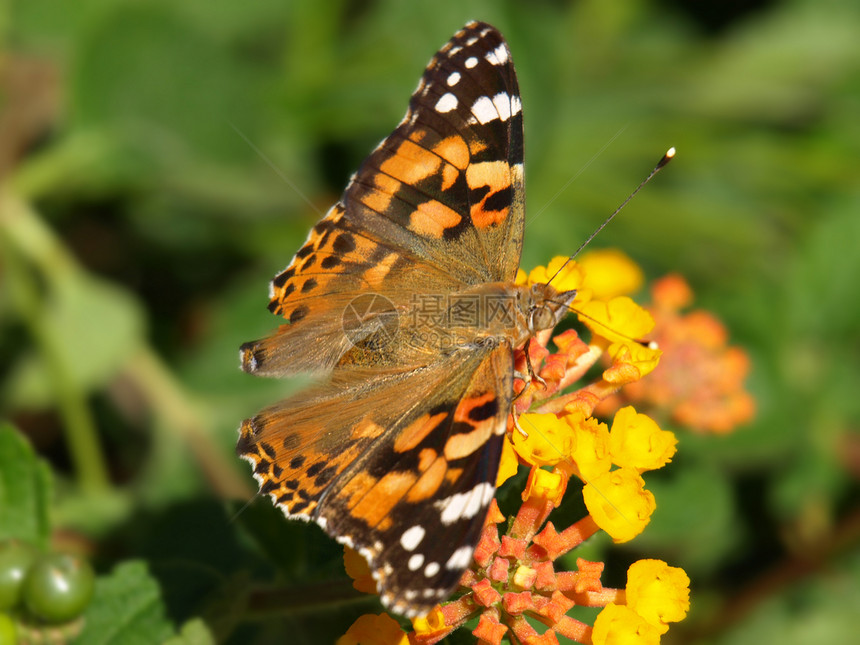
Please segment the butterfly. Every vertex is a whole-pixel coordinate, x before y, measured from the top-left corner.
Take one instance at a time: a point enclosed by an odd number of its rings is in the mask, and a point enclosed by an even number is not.
[[[499,31],[484,22],[470,22],[436,53],[425,70],[402,122],[363,162],[340,199],[315,226],[286,269],[271,281],[269,310],[288,320],[270,336],[241,346],[241,366],[246,372],[263,376],[312,375],[317,381],[308,389],[266,408],[241,424],[237,453],[251,464],[262,494],[268,494],[288,518],[314,521],[338,541],[354,548],[367,559],[385,606],[408,617],[423,614],[451,595],[471,561],[492,499],[513,396],[514,353],[539,331],[552,328],[566,313],[576,291],[558,292],[551,284],[515,285],[524,233],[523,120],[516,76],[509,48]]]

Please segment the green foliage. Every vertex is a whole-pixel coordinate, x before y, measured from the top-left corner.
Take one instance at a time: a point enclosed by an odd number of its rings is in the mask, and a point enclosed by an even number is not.
[[[127,561],[116,566],[110,574],[100,577],[96,586],[94,601],[85,617],[85,626],[77,641],[83,643],[92,643],[96,645],[107,645],[111,643],[122,643],[130,645],[140,645],[164,642],[174,634],[174,626],[167,617],[161,591],[157,582],[149,573],[147,565],[140,561]]]
[[[623,248],[653,278],[675,270],[691,280],[699,306],[716,312],[752,358],[751,388],[759,405],[756,421],[727,437],[699,436],[674,427],[682,440],[675,464],[647,480],[659,503],[651,528],[622,549],[590,543],[594,558],[610,558],[605,584],[622,585],[625,562],[647,554],[688,570],[693,578],[693,615],[665,638],[712,643],[850,641],[849,626],[858,609],[857,546],[849,518],[856,512],[860,369],[858,276],[860,119],[860,8],[851,0],[773,2],[730,15],[722,3],[565,2],[353,2],[165,0],[25,0],[3,9],[0,102],[0,416],[15,421],[0,428],[0,540],[17,537],[46,549],[54,535],[90,552],[99,575],[79,643],[330,642],[374,602],[352,592],[341,568],[340,549],[314,526],[287,522],[262,499],[241,507],[255,490],[249,472],[232,454],[239,421],[300,385],[252,378],[236,369],[236,348],[279,324],[265,309],[267,281],[288,262],[315,220],[332,204],[365,154],[399,121],[426,59],[468,18],[486,19],[505,33],[517,64],[526,121],[528,209],[523,265],[529,267],[573,250],[631,190],[670,144],[679,156],[593,244]],[[721,20],[706,21],[702,7],[715,7]],[[260,600],[272,586],[281,603]]]
[[[30,444],[24,439],[8,424],[1,424],[0,429],[0,518],[0,540],[15,539],[44,547],[47,543],[50,529],[49,518],[51,487],[51,475],[49,467],[44,461],[36,457]]]

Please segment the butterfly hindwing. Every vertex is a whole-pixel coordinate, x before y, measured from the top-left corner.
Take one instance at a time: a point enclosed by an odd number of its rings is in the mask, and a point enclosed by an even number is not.
[[[409,614],[423,613],[449,596],[469,563],[483,527],[487,509],[494,495],[496,478],[511,399],[514,360],[508,347],[482,350],[441,363],[432,370],[440,375],[442,386],[430,394],[385,437],[358,467],[351,466],[352,478],[332,491],[321,514],[326,520],[326,529],[342,539],[346,538],[365,554],[379,583],[383,602],[395,612]]]
[[[329,382],[270,407],[243,423],[238,453],[251,463],[262,493],[269,494],[288,516],[314,520],[333,536],[364,553],[381,583],[384,602],[402,613],[421,613],[449,595],[469,561],[482,527],[486,509],[493,496],[500,452],[509,411],[514,364],[509,347],[459,352],[435,364],[407,372],[382,374],[360,386]],[[445,539],[416,539],[418,534],[445,535]]]

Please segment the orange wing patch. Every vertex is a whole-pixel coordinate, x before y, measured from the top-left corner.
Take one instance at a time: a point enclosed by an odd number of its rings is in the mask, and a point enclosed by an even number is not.
[[[360,471],[355,474],[343,488],[339,493],[347,500],[346,504],[348,508],[353,508],[364,498],[368,491],[374,487],[378,481],[374,476],[364,471]]]
[[[470,159],[470,153],[469,148],[463,138],[459,136],[450,136],[437,143],[433,148],[433,152],[455,167],[460,170],[465,170],[468,166]]]
[[[362,520],[372,527],[383,531],[391,526],[390,511],[406,494],[409,489],[413,486],[417,478],[413,472],[389,472],[384,476],[371,488],[366,493],[350,511],[351,516]]]
[[[401,257],[398,253],[391,253],[376,264],[370,267],[362,276],[370,288],[379,289],[383,284],[383,282],[393,266]]]
[[[406,498],[410,502],[416,502],[431,498],[438,490],[444,481],[448,468],[448,461],[443,457],[438,457],[422,474],[416,483],[409,491]]]
[[[438,239],[442,238],[445,230],[457,226],[462,220],[462,216],[449,207],[435,200],[419,204],[416,210],[411,214],[408,229],[422,236]]]
[[[421,443],[449,414],[443,411],[434,415],[425,414],[414,421],[399,434],[394,443],[393,448],[395,452],[402,453],[413,449]]]
[[[489,189],[480,201],[471,206],[471,215],[474,225],[479,229],[483,229],[493,225],[497,225],[504,221],[508,215],[510,201],[510,197],[499,200],[506,205],[497,208],[492,201],[511,191],[511,166],[505,161],[492,161],[472,164],[466,170],[466,180],[469,187],[472,191],[480,190],[485,187]]]
[[[261,493],[269,494],[290,514],[309,515],[316,507],[321,495],[331,482],[348,464],[357,459],[373,440],[383,429],[378,425],[369,422],[358,424],[354,430],[354,440],[341,446],[337,453],[328,452],[326,447],[309,442],[309,438],[324,436],[324,427],[296,421],[299,427],[285,425],[283,416],[278,414],[270,415],[264,412],[252,419],[245,420],[240,429],[240,454],[252,463],[255,475],[261,482]],[[363,482],[363,490],[371,488],[374,482]]]
[[[482,395],[472,397],[461,400],[454,414],[454,421],[474,428],[470,431],[454,434],[448,438],[444,448],[444,455],[450,461],[463,458],[480,449],[493,434],[497,425],[497,421],[495,413],[488,415],[482,413],[483,409],[495,410],[497,406],[497,396],[492,392],[488,392]]]
[[[368,189],[362,198],[363,203],[369,208],[379,213],[383,213],[388,209],[395,194],[401,185],[397,179],[381,173],[377,173],[373,178],[373,182],[377,189]]]
[[[370,259],[378,248],[378,244],[367,237],[336,228],[344,213],[342,204],[337,204],[325,219],[313,229],[307,241],[297,253],[291,265],[272,281],[272,295],[269,308],[274,313],[284,316],[292,323],[297,323],[309,313],[307,303],[325,295],[343,290],[346,280],[352,279],[356,288],[364,287],[358,273],[370,264]],[[388,258],[389,262],[395,262],[395,258]],[[373,269],[379,268],[379,264],[374,264]]]
[[[426,178],[439,172],[442,160],[433,152],[409,140],[403,140],[392,156],[383,162],[379,168],[382,172],[408,185],[414,185]]]

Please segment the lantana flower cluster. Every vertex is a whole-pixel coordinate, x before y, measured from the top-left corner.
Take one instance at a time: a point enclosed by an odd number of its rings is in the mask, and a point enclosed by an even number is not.
[[[680,275],[671,274],[654,282],[651,287],[651,303],[648,308],[657,325],[651,336],[664,351],[664,357],[659,366],[648,379],[632,383],[603,405],[631,402],[667,416],[676,424],[702,434],[726,434],[751,420],[755,412],[755,401],[743,385],[750,368],[750,358],[742,348],[728,345],[728,331],[712,313],[702,310],[682,311],[690,307],[693,300],[693,291]]]
[[[625,295],[642,286],[642,272],[624,255],[614,251],[589,253],[576,263],[560,257],[517,278],[518,283],[552,283],[559,291],[578,290],[571,308],[592,334],[587,343],[571,328],[552,337],[552,329],[541,333],[529,344],[529,360],[519,351],[515,368],[524,377],[515,380],[515,402],[497,481],[499,486],[525,465],[530,469],[520,508],[512,518],[504,518],[494,500],[470,567],[463,576],[454,598],[412,622],[412,632],[404,632],[397,621],[385,614],[361,616],[338,642],[342,645],[432,644],[476,618],[472,632],[479,643],[498,644],[505,640],[536,645],[558,643],[558,634],[585,645],[656,644],[672,622],[683,620],[689,609],[689,579],[684,571],[657,560],[641,560],[629,566],[625,588],[604,588],[601,578],[605,563],[576,558],[576,570],[563,570],[556,562],[598,531],[604,531],[617,543],[627,542],[643,531],[657,505],[653,494],[646,489],[643,473],[665,466],[675,454],[676,437],[630,405],[616,411],[610,426],[591,415],[597,406],[625,386],[639,381],[657,367],[662,351],[643,339],[652,331],[653,317]],[[567,494],[582,495],[588,514],[570,526],[559,529],[547,518]],[[347,570],[362,590],[372,591],[373,583],[360,555],[347,553]],[[574,606],[603,607],[591,625],[567,615]],[[601,360],[603,369],[591,381],[572,390]]]

